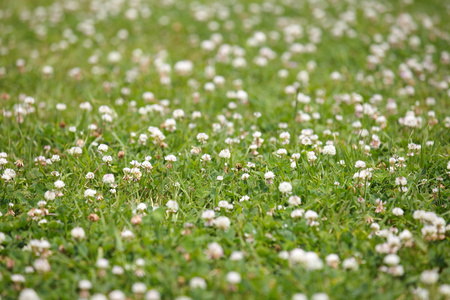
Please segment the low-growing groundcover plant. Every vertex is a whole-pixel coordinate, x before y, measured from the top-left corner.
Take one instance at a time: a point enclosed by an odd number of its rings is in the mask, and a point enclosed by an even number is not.
[[[0,5],[0,299],[90,299],[94,300],[155,299],[450,299],[449,213],[450,181],[450,53],[449,2],[437,0],[254,0],[250,1],[120,0],[3,0]]]

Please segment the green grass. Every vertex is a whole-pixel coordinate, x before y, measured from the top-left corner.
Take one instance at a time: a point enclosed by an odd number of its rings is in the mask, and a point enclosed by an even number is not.
[[[152,299],[150,294],[133,292],[132,285],[141,282],[167,300],[183,296],[197,299],[301,299],[297,292],[318,300],[317,293],[325,293],[331,299],[449,299],[450,268],[449,239],[444,227],[449,216],[450,120],[448,44],[450,7],[443,1],[303,1],[121,1],[4,1],[0,5],[0,100],[0,151],[7,162],[0,165],[0,299],[28,299],[25,288],[34,289],[41,299],[100,299],[114,290],[121,290],[128,299]],[[209,209],[231,221],[228,229],[205,225],[202,213]],[[404,271],[399,277],[382,271],[388,252],[397,254]],[[152,168],[148,171],[140,165],[141,178],[126,181],[124,168],[133,168],[132,161],[144,162],[149,155]],[[354,180],[356,161],[363,160],[372,176],[367,180]],[[174,65],[183,59],[192,61],[194,68],[189,76],[178,75]],[[58,179],[65,183],[60,196],[40,204]],[[207,247],[215,241],[224,249],[222,258],[208,259]],[[411,127],[400,124],[409,110],[422,120],[421,126]],[[253,62],[268,47],[276,54],[264,67]],[[25,107],[25,97],[33,97],[32,111],[21,119],[16,114],[17,106]],[[51,246],[44,252],[26,250],[32,240],[43,240]],[[163,126],[178,108],[186,115],[177,119],[174,132]],[[204,87],[216,75],[225,77],[225,84],[209,92]],[[162,84],[160,63],[170,66],[170,85]],[[380,63],[371,68],[367,62],[368,56],[377,54],[373,47],[381,47]],[[296,43],[317,47],[314,52],[294,53],[292,47]],[[165,136],[164,145],[155,140],[147,128],[158,127]],[[301,25],[302,34],[288,39],[286,25]],[[238,69],[231,63],[243,49],[246,66]],[[254,47],[248,42],[258,32],[264,33],[267,39]],[[412,233],[411,240],[402,240],[396,248],[393,242],[405,229]],[[302,144],[304,129],[313,129],[312,145]],[[308,209],[317,213],[318,226],[312,226],[305,216]],[[263,141],[252,154],[253,133],[260,132]],[[326,256],[336,254],[341,258],[336,269],[327,263]],[[218,40],[213,51],[201,49],[202,41]],[[226,279],[230,272],[239,272],[242,281],[233,284]],[[293,187],[290,195],[283,194],[278,185],[288,181]],[[315,253],[299,258],[302,262],[296,264],[295,248]],[[230,92],[246,91],[247,101],[230,98]],[[113,121],[105,121],[99,108],[108,105]],[[84,229],[85,238],[75,239],[71,232],[76,226]],[[301,205],[292,208],[287,199],[295,194],[301,198]],[[312,97],[309,105],[296,101],[299,92]],[[87,294],[78,287],[82,279],[93,283]],[[204,279],[207,288],[192,288],[196,276]],[[335,146],[336,155],[321,153],[328,142]],[[442,231],[440,236],[425,236],[423,227]],[[219,48],[232,47],[228,58],[221,61]],[[308,69],[309,82],[303,84],[296,74]],[[104,174],[114,174],[115,186],[102,182]],[[115,50],[121,54],[119,62],[109,62],[108,55]],[[103,257],[110,262],[104,273],[96,264]],[[139,15],[132,21],[125,14],[133,6]],[[395,182],[400,176],[407,179],[405,192]],[[180,205],[175,213],[166,206],[171,199]],[[310,31],[321,30],[321,40],[314,42]],[[241,261],[229,258],[235,250],[244,253]],[[289,132],[291,141],[283,145],[280,133]],[[343,13],[354,11],[355,20],[344,21]],[[40,205],[49,212],[44,215],[32,217]],[[295,219],[290,215],[296,209],[304,210],[304,216]],[[200,132],[210,137],[203,145],[196,139]],[[270,171],[276,174],[271,185],[263,175]],[[232,155],[228,160],[218,154],[227,147]],[[120,41],[118,31],[126,28],[129,37]],[[286,94],[285,87],[298,84],[294,94]],[[71,156],[69,148],[80,147],[83,153]],[[347,24],[342,37],[335,34],[343,22]],[[79,109],[83,102],[91,103],[93,111]],[[390,84],[384,76],[389,69],[395,76]],[[52,66],[53,74],[44,76],[43,66]],[[420,46],[409,45],[413,36],[420,38]],[[153,92],[155,100],[144,100],[143,93]],[[94,197],[84,197],[87,188],[97,191]],[[335,70],[344,77],[333,81],[330,76]],[[384,211],[376,212],[378,199],[384,202]],[[207,21],[195,20],[200,11],[207,15]],[[92,34],[82,31],[90,21],[93,25]],[[212,77],[204,71],[209,65],[216,69]],[[398,104],[393,111],[387,106],[391,98]],[[99,143],[109,145],[105,153],[98,151]],[[8,181],[7,168],[15,171],[16,176]],[[169,163],[163,158],[175,154],[177,161]],[[392,212],[396,206],[405,212],[399,217]],[[68,108],[59,112],[55,106],[63,102]],[[23,275],[26,282],[14,282],[17,274]],[[312,150],[317,158],[313,163],[307,159]],[[23,69],[17,68],[18,59],[26,60]],[[277,75],[281,69],[288,70],[285,79]],[[435,270],[439,278],[427,275],[426,270]],[[134,234],[130,239],[122,236],[128,229]],[[380,147],[373,145],[374,135],[379,137]],[[112,163],[104,163],[103,156],[112,156]],[[420,149],[409,150],[410,143],[420,145]],[[145,143],[138,141],[141,134],[148,135]],[[278,149],[286,149],[288,155],[277,155]],[[86,179],[87,172],[95,172],[94,179]],[[219,208],[226,200],[233,208]],[[353,93],[361,95],[361,102],[354,101]],[[114,266],[122,267],[123,274],[116,274]],[[79,77],[68,74],[79,67]],[[406,69],[411,72],[411,79],[403,78]],[[311,118],[307,122],[300,116],[306,112]],[[49,161],[53,155],[60,155],[60,161]],[[212,161],[204,161],[203,154],[210,154]],[[430,213],[417,219],[419,210]],[[385,243],[391,243],[387,251],[380,250]],[[300,154],[299,160],[291,160],[294,153]],[[414,94],[401,93],[414,87]],[[374,95],[381,95],[380,101],[372,101]],[[156,103],[162,112],[151,110]],[[398,44],[393,43],[393,34],[397,34]],[[398,157],[406,159],[400,167]],[[250,201],[239,201],[247,195]],[[168,25],[160,24],[168,17]]]

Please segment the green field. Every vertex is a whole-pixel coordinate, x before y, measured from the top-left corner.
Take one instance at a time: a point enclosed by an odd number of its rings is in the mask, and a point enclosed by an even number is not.
[[[0,299],[184,300],[273,299],[311,300],[346,299],[450,299],[450,209],[450,2],[437,0],[253,0],[194,1],[180,0],[1,0],[0,5]]]

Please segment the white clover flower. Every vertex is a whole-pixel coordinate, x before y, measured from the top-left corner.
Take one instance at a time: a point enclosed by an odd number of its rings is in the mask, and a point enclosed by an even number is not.
[[[225,150],[221,150],[219,154],[220,159],[221,158],[228,159],[231,157],[231,151],[230,153],[229,149],[223,149]]]
[[[160,300],[161,298],[161,296],[159,292],[155,290],[149,290],[145,295],[145,300]]]
[[[93,179],[95,176],[96,175],[92,172],[88,172],[85,177],[87,179]]]
[[[201,216],[203,220],[204,219],[206,220],[210,220],[214,219],[215,215],[215,212],[212,210],[207,210],[203,212]]]
[[[314,154],[316,153],[312,151],[308,151],[307,154],[307,158],[309,162],[314,162],[317,158],[316,154]]]
[[[53,155],[51,158],[51,160],[52,162],[56,162],[60,161],[60,156],[58,155]]]
[[[232,271],[233,272],[229,272],[226,277],[227,281],[231,284],[239,284],[241,281],[241,275],[239,273]]]
[[[103,183],[108,184],[113,184],[115,180],[115,178],[113,174],[105,174],[102,179]]]
[[[34,289],[28,288],[26,288],[22,290],[19,295],[18,300],[40,300],[40,298]]]
[[[307,296],[305,294],[301,293],[297,293],[293,295],[291,300],[308,300]]]
[[[337,268],[340,262],[339,256],[336,254],[330,254],[326,256],[325,260],[326,262],[330,267]]]
[[[193,68],[193,64],[192,61],[188,60],[182,60],[184,61],[179,61],[174,65],[174,69],[177,74],[181,76],[189,76],[192,72]]]
[[[76,227],[71,230],[71,234],[73,238],[78,240],[85,239],[86,237],[86,235],[84,229],[80,227]]]
[[[264,178],[267,180],[270,180],[275,178],[275,174],[271,171],[269,171],[264,174]]]
[[[291,196],[288,200],[289,205],[292,206],[297,206],[301,204],[301,198],[297,196]]]
[[[440,294],[446,297],[450,297],[450,285],[448,284],[444,284],[438,287],[440,288],[438,290]]]
[[[336,150],[335,146],[331,145],[326,145],[323,149],[322,153],[328,155],[334,155],[332,156],[336,155]]]
[[[174,200],[170,200],[166,203],[166,207],[167,207],[169,212],[177,212],[179,208],[179,204],[175,201]]]
[[[122,291],[118,290],[113,290],[113,291],[109,293],[109,299],[112,300],[126,300],[126,296]]]
[[[396,216],[401,216],[405,213],[404,212],[401,208],[396,207],[392,209],[392,213]]]
[[[177,159],[175,155],[169,155],[165,157],[165,161],[172,162],[176,162],[177,160]]]
[[[144,294],[146,292],[147,288],[145,284],[141,282],[137,282],[132,285],[132,292],[135,294]]]
[[[292,187],[291,183],[287,182],[284,182],[280,183],[279,187],[279,191],[283,194],[290,194],[292,191]]]
[[[89,280],[83,279],[78,282],[78,288],[82,290],[88,290],[92,288],[92,284]]]
[[[65,183],[61,180],[59,180],[55,182],[54,185],[57,189],[61,189],[65,187]]]
[[[214,221],[215,226],[220,229],[225,230],[225,231],[228,230],[231,224],[231,222],[229,218],[224,216],[217,217]]]
[[[287,155],[287,150],[285,149],[279,149],[276,151],[277,155]]]
[[[325,293],[316,293],[311,296],[311,300],[329,300],[329,296]]]
[[[200,277],[194,277],[190,280],[189,285],[191,289],[194,289],[198,288],[201,289],[206,289],[207,285],[205,279],[204,279]]]
[[[388,255],[384,257],[383,262],[388,266],[392,267],[397,266],[400,262],[400,257],[398,255],[394,254],[388,254]]]
[[[397,185],[404,186],[407,184],[407,179],[404,177],[397,177],[395,180],[395,184]]]
[[[104,152],[108,151],[109,147],[105,144],[100,144],[97,149],[99,150],[97,151]]]
[[[233,261],[239,261],[243,259],[244,257],[244,253],[240,251],[233,251],[230,256],[230,260]]]
[[[2,179],[6,180],[7,181],[13,180],[16,176],[16,172],[14,170],[10,169],[5,169],[3,175],[2,174]]]
[[[355,163],[355,167],[358,168],[364,168],[366,167],[366,163],[363,161],[359,160]]]
[[[436,269],[434,270],[426,270],[421,273],[420,280],[425,284],[430,285],[434,284],[438,281],[439,277],[438,271]]]
[[[0,167],[7,164],[8,162],[6,158],[0,158]]]
[[[21,282],[21,283],[25,282],[25,277],[23,275],[19,274],[14,274],[10,276],[11,280],[11,281],[16,283]]]
[[[354,257],[352,257],[345,259],[342,263],[342,265],[343,269],[350,270],[357,270],[358,268],[358,263]]]
[[[111,272],[112,274],[117,275],[123,275],[125,271],[124,270],[121,266],[116,265],[112,267]]]
[[[109,164],[109,162],[110,164],[113,160],[112,156],[107,155],[102,157],[102,161]]]
[[[2,232],[0,232],[0,244],[4,243],[6,239],[6,235]]]
[[[291,217],[294,218],[301,218],[303,216],[304,212],[304,210],[302,209],[296,209],[291,212]]]
[[[210,137],[206,134],[204,133],[200,133],[198,134],[197,135],[197,139],[199,142],[204,144],[205,143],[206,143],[209,138]]]
[[[97,193],[96,190],[91,189],[87,189],[86,191],[85,189],[84,196],[84,197],[88,198],[89,197],[94,197],[96,194]]]
[[[33,264],[34,269],[39,272],[46,273],[50,271],[51,269],[51,267],[47,259],[45,258],[40,258],[36,260],[35,260]]]
[[[82,148],[78,147],[73,147],[68,150],[69,154],[74,155],[78,155],[82,154]]]
[[[108,52],[107,60],[112,63],[117,63],[122,59],[122,55],[118,52],[117,51],[113,51],[109,53]]]
[[[218,243],[214,242],[210,244],[209,243],[206,252],[205,250],[206,256],[210,259],[218,259],[222,257],[223,257],[224,253],[223,249]]]
[[[203,156],[202,154],[201,160],[206,162],[211,161],[211,156],[208,154],[204,154]]]
[[[138,211],[143,211],[147,210],[147,205],[144,203],[139,203],[136,208]]]
[[[108,300],[108,297],[103,294],[97,293],[95,294],[93,294],[90,299],[91,300]]]
[[[134,237],[134,233],[130,230],[126,229],[121,232],[121,237],[124,239],[130,239]]]

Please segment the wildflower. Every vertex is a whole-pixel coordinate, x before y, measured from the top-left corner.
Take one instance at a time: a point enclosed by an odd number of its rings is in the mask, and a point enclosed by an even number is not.
[[[96,194],[97,193],[96,190],[91,189],[87,189],[86,191],[85,189],[84,196],[84,197],[88,198],[89,197],[94,197]]]
[[[112,267],[111,272],[112,274],[117,275],[123,275],[124,273],[124,269],[120,266],[116,265]]]
[[[384,201],[384,202],[380,199],[376,199],[376,202],[377,206],[375,212],[376,213],[380,213],[385,212],[385,207],[383,206],[387,203]]]
[[[194,277],[190,280],[189,285],[191,289],[194,289],[198,288],[201,289],[206,289],[207,285],[205,280],[203,278],[199,277]]]
[[[264,178],[266,179],[267,184],[271,184],[272,183],[274,178],[275,178],[275,174],[271,171],[269,171],[264,174]]]
[[[69,154],[73,155],[76,156],[74,155],[78,155],[82,154],[82,150],[81,147],[73,147],[68,150]]]
[[[450,297],[450,285],[448,284],[444,284],[438,287],[440,288],[438,289],[439,293],[445,297]]]
[[[46,273],[50,271],[51,269],[50,265],[47,259],[45,258],[40,258],[36,260],[35,260],[33,264],[34,269],[37,271],[42,273]]]
[[[126,296],[122,291],[118,290],[113,290],[113,291],[109,293],[109,299],[112,300],[125,300],[126,298]]]
[[[339,256],[335,254],[330,254],[325,258],[327,265],[328,265],[333,268],[337,269],[338,266],[340,262]]]
[[[179,207],[178,203],[177,202],[173,200],[169,200],[166,205],[168,209],[168,212],[174,212],[174,213],[178,211]]]
[[[200,133],[198,134],[197,135],[197,139],[200,143],[205,144],[209,138],[210,137],[206,134],[204,133]]]
[[[219,154],[219,157],[222,158],[226,159],[230,159],[231,155],[230,151],[228,150],[230,149],[223,149],[225,150],[221,150]]]
[[[78,240],[85,239],[86,235],[84,229],[80,227],[76,227],[72,229],[71,232],[72,237]]]
[[[223,216],[216,218],[214,221],[215,226],[219,228],[220,229],[225,230],[225,231],[229,229],[231,223],[228,217]]]
[[[65,187],[65,183],[63,181],[59,180],[55,182],[54,185],[57,189],[63,189],[61,188]]]
[[[30,288],[26,288],[22,290],[19,295],[18,300],[40,300],[40,298],[36,292],[36,291]]]
[[[353,257],[352,257],[345,259],[342,263],[342,265],[343,269],[350,270],[357,270],[358,268],[358,264],[355,258]]]
[[[207,210],[203,212],[201,216],[205,221],[205,226],[211,226],[214,222],[215,212],[212,210]]]
[[[401,216],[405,213],[404,212],[401,208],[395,207],[394,209],[393,207],[392,213],[396,216]]]
[[[239,273],[232,271],[233,272],[229,272],[226,277],[228,282],[231,284],[239,284],[241,281],[241,275]]]
[[[329,145],[325,146],[322,152],[323,154],[330,155],[336,155],[336,148],[332,145]]]
[[[404,186],[407,184],[407,179],[404,177],[397,177],[395,180],[395,184],[397,185]]]
[[[161,298],[161,297],[159,292],[155,290],[150,290],[146,293],[145,298],[145,300],[160,300]]]
[[[113,174],[105,174],[102,179],[103,183],[108,184],[113,184],[115,180],[115,178]]]
[[[366,167],[366,163],[363,161],[359,160],[355,163],[355,167],[358,168],[364,168]]]
[[[10,169],[5,169],[3,175],[2,174],[2,179],[7,180],[5,181],[10,181],[14,179],[16,176],[16,172],[14,170]]]
[[[169,155],[165,157],[165,161],[172,162],[176,162],[177,160],[177,159],[175,155]]]
[[[112,160],[112,156],[107,155],[102,157],[102,161],[108,164],[109,164],[111,163],[113,159]]]
[[[311,300],[329,300],[329,296],[325,293],[316,293],[311,296]]]
[[[301,198],[297,196],[291,196],[290,198],[289,196],[288,202],[290,206],[297,206],[301,204]]]
[[[132,290],[133,294],[143,295],[146,292],[147,288],[145,284],[141,282],[137,282],[132,284]]]
[[[223,249],[218,243],[214,242],[210,244],[209,244],[207,249],[205,253],[206,253],[206,256],[210,259],[218,259],[222,257],[223,257],[224,254]]]
[[[291,217],[294,218],[301,218],[303,216],[304,212],[304,210],[302,209],[296,209],[291,212]]]
[[[292,191],[292,185],[288,182],[282,182],[281,184],[280,182],[279,189],[282,194],[290,194]]]
[[[421,273],[420,279],[424,284],[431,285],[437,282],[439,278],[439,275],[437,270],[435,269],[433,270],[426,270]]]
[[[233,251],[230,256],[230,260],[233,261],[239,261],[243,259],[244,257],[244,253],[240,251]]]
[[[314,154],[316,153],[312,151],[308,151],[307,154],[307,160],[311,163],[313,163],[317,158],[316,154]]]
[[[307,300],[307,296],[305,294],[301,293],[297,293],[292,296],[292,300]]]
[[[400,258],[395,254],[388,254],[383,260],[383,262],[387,265],[391,267],[396,266],[400,263]]]

